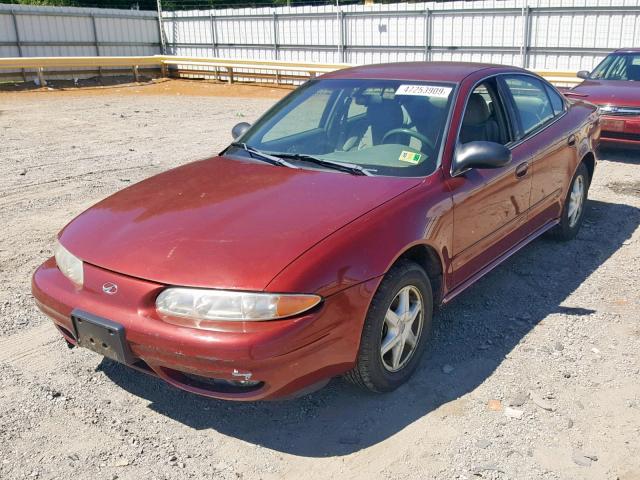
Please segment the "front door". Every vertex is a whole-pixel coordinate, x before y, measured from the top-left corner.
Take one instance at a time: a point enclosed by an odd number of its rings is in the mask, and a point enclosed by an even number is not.
[[[511,163],[502,168],[492,169],[473,168],[454,177],[449,180],[454,206],[454,212],[452,265],[455,286],[460,285],[515,245],[525,237],[524,227],[530,203],[531,175],[529,168],[530,155],[524,145],[514,145],[515,133],[507,107],[500,92],[497,81],[494,77],[481,82],[469,96],[459,135],[459,145],[474,141],[488,141],[500,143],[507,146],[514,144]]]

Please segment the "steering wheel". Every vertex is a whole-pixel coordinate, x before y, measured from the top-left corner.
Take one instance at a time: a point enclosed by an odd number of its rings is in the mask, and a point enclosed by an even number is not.
[[[397,128],[389,131],[382,137],[381,143],[385,143],[385,140],[389,137],[395,134],[405,134],[415,138],[422,142],[422,144],[428,146],[431,151],[435,151],[435,146],[431,140],[427,137],[421,133],[407,128]]]

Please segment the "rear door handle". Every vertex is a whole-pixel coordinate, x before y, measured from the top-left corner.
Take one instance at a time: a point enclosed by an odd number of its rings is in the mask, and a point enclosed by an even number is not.
[[[575,135],[570,135],[568,138],[568,145],[570,146],[574,146],[576,142],[576,140]]]
[[[527,174],[529,166],[528,162],[524,162],[517,166],[515,172],[516,177],[520,178],[525,176]]]

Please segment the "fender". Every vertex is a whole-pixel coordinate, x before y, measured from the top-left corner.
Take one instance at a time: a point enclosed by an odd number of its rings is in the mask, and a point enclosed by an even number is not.
[[[452,202],[450,193],[444,184],[442,170],[438,169],[422,183],[374,209],[333,233],[300,256],[279,273],[267,286],[265,290],[275,292],[311,292],[326,296],[332,295],[344,289],[377,277],[381,277],[402,254],[415,245],[426,245],[432,247],[439,255],[444,276],[450,269],[448,257],[451,250],[452,232]]]

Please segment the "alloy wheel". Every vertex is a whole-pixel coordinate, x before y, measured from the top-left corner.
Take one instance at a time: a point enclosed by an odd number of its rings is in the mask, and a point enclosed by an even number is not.
[[[569,225],[572,229],[576,224],[582,211],[584,199],[584,180],[583,176],[579,175],[575,178],[570,195],[567,213],[568,215]]]
[[[391,303],[385,315],[381,336],[380,353],[383,365],[389,372],[395,372],[401,369],[409,362],[416,350],[424,324],[424,301],[418,288],[409,285],[402,288]]]

